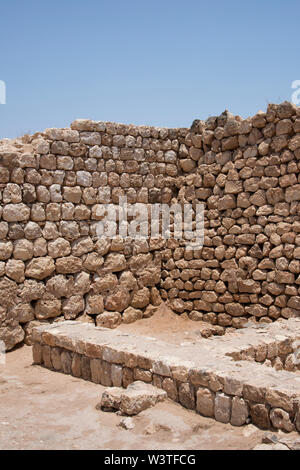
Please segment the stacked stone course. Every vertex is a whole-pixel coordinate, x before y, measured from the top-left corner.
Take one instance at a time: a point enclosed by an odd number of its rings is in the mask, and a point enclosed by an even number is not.
[[[300,313],[300,110],[289,102],[269,106],[266,111],[244,120],[227,112],[204,121],[195,121],[190,129],[170,129],[80,120],[75,121],[68,129],[52,129],[11,142],[6,139],[0,142],[0,338],[5,341],[7,349],[24,340],[30,342],[31,329],[37,322],[76,319],[106,326],[116,326],[121,320],[132,321],[151,314],[162,298],[177,314],[188,313],[192,320],[202,320],[224,327],[243,327],[247,321],[271,322],[281,317],[289,318]],[[205,204],[205,229],[204,246],[201,250],[188,251],[181,240],[115,240],[99,241],[96,232],[98,209],[102,204],[119,203],[119,196],[126,196],[128,203]]]
[[[2,141],[0,152],[1,163],[0,172],[1,195],[0,226],[0,288],[3,294],[0,300],[0,338],[4,340],[8,350],[23,339],[30,344],[32,327],[38,322],[76,319],[110,327],[117,326],[121,321],[130,322],[150,315],[161,301],[158,289],[161,278],[161,241],[155,240],[108,239],[100,241],[96,231],[101,205],[112,203],[119,204],[119,196],[126,196],[129,204],[139,203],[168,202],[173,195],[168,179],[177,175],[176,151],[178,144],[177,137],[184,131],[131,126],[85,120],[78,120],[73,123],[70,129],[47,129],[43,133],[15,142],[15,148],[6,140]]]
[[[203,250],[187,251],[179,240],[170,240],[162,254],[162,271],[161,294],[176,313],[189,312],[190,319],[203,320],[225,327],[243,327],[251,317],[252,321],[271,322],[281,317],[288,318],[299,315],[300,309],[300,203],[300,133],[300,109],[287,102],[277,105],[269,105],[266,113],[260,112],[251,118],[244,120],[225,111],[221,116],[209,118],[206,122],[196,121],[185,138],[185,143],[180,145],[178,154],[180,167],[184,174],[176,179],[179,202],[205,203],[205,236]]]

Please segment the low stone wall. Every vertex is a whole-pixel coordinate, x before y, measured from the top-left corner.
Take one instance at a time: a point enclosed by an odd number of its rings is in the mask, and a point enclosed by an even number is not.
[[[12,141],[5,139],[0,142],[0,335],[8,350],[24,340],[29,344],[32,327],[38,323],[75,319],[115,327],[121,320],[130,321],[152,314],[153,310],[147,306],[158,306],[162,298],[178,314],[187,313],[192,320],[202,320],[224,327],[242,328],[250,319],[256,322],[272,322],[280,317],[289,318],[300,314],[300,109],[288,102],[279,105],[269,105],[266,111],[244,120],[227,112],[203,121],[195,121],[190,129],[170,129],[81,120],[77,120],[67,129],[47,129],[43,132]],[[155,203],[204,204],[204,247],[198,250],[187,250],[184,241],[175,239],[115,240],[100,241],[95,230],[100,219],[98,210],[103,204],[118,203],[120,196],[126,196],[129,204],[142,203],[150,205]]]
[[[33,359],[35,364],[41,364],[48,368],[69,374],[107,386],[126,387],[135,380],[146,382],[165,390],[171,400],[178,402],[185,407],[222,422],[238,426],[252,422],[259,427],[267,429],[274,428],[287,431],[300,430],[300,410],[299,373],[279,370],[267,366],[267,361],[273,361],[293,354],[298,362],[300,331],[300,320],[289,319],[259,328],[247,328],[234,335],[227,335],[211,339],[203,339],[196,343],[174,345],[143,336],[125,335],[117,331],[70,322],[65,322],[58,325],[46,325],[33,329]]]

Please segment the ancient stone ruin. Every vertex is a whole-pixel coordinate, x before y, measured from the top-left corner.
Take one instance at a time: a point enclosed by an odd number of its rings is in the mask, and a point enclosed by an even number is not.
[[[288,102],[277,105],[270,104],[267,110],[245,120],[226,111],[218,117],[209,117],[205,122],[196,120],[190,128],[171,129],[98,122],[81,119],[74,122],[66,129],[47,129],[42,133],[13,140],[4,139],[0,143],[1,220],[0,225],[0,337],[5,343],[7,351],[22,342],[31,344],[32,328],[40,324],[66,320],[76,320],[113,328],[121,322],[131,322],[150,315],[163,300],[177,314],[187,313],[192,320],[201,320],[216,325],[222,333],[226,327],[241,328],[250,320],[254,323],[271,323],[280,318],[298,317],[300,308],[300,109]],[[126,196],[128,203],[204,204],[204,247],[197,250],[187,250],[183,241],[174,238],[166,239],[131,240],[119,238],[103,241],[97,237],[98,208],[103,204],[118,203],[120,196]]]
[[[299,323],[300,301],[300,109],[288,102],[277,105],[270,104],[267,110],[245,120],[226,111],[219,116],[193,122],[191,128],[171,129],[100,122],[81,119],[72,123],[70,128],[51,129],[15,140],[3,139],[0,143],[0,337],[7,351],[24,342],[33,346],[34,363],[114,388],[120,409],[136,409],[133,400],[143,382],[149,385],[139,400],[140,408],[166,397],[215,420],[239,426],[251,422],[262,428],[300,431],[299,357],[300,337]],[[99,238],[98,227],[104,204],[118,204],[122,196],[129,203],[177,205],[190,204],[192,212],[199,203],[204,206],[204,230],[203,247],[190,250],[185,240],[175,237],[176,214],[171,214],[170,237],[156,236],[141,239],[130,237]],[[175,345],[153,338],[122,334],[116,326],[152,316],[163,301],[178,315],[183,314],[193,320],[213,325],[216,337]],[[115,398],[108,392],[106,404]],[[153,386],[165,391],[153,391]]]

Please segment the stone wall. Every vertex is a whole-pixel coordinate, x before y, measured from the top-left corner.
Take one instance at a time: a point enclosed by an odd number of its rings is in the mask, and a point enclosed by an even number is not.
[[[5,341],[7,349],[24,340],[29,341],[32,327],[38,322],[77,319],[107,326],[116,326],[122,320],[131,321],[151,314],[162,297],[176,313],[188,313],[191,319],[207,321],[222,326],[241,327],[250,319],[268,323],[280,317],[297,316],[300,310],[300,186],[299,182],[300,158],[300,109],[286,102],[279,105],[269,105],[266,113],[260,112],[254,117],[244,120],[227,112],[204,121],[195,121],[190,129],[169,129],[79,120],[66,129],[48,129],[43,132],[12,141],[0,141],[0,290],[0,338]],[[99,241],[96,232],[99,205],[112,202],[118,204],[120,196],[126,196],[128,203],[205,203],[205,236],[203,250],[187,251],[182,240],[127,240]]]
[[[115,326],[121,321],[130,322],[153,313],[153,306],[159,305],[161,301],[157,287],[161,279],[161,243],[155,240],[144,240],[133,242],[129,239],[99,240],[95,229],[100,218],[98,210],[102,203],[119,203],[119,196],[126,196],[128,203],[168,202],[172,196],[171,181],[178,174],[177,164],[178,136],[182,131],[130,126],[84,120],[78,120],[72,124],[70,129],[48,129],[43,133],[12,142],[2,140],[0,174],[1,190],[0,255],[0,288],[3,295],[0,299],[0,339],[4,340],[8,349],[24,339],[30,343],[31,328],[38,322],[77,319],[111,327]]]
[[[203,320],[223,326],[241,327],[251,318],[255,321],[270,322],[280,317],[298,316],[300,312],[300,175],[300,109],[286,102],[279,105],[269,105],[266,113],[260,112],[253,117],[245,120],[225,112],[220,117],[211,117],[205,122],[195,121],[190,132],[186,135],[185,143],[180,145],[178,154],[180,166],[185,175],[177,178],[179,191],[177,197],[180,202],[203,202],[205,206],[205,238],[203,250],[187,252],[179,241],[171,239],[168,248],[162,252],[163,265],[162,270],[161,295],[176,313],[188,312],[192,319]]]

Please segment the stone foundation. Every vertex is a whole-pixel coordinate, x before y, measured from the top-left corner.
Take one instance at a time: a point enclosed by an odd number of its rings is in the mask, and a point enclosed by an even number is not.
[[[174,345],[148,337],[123,334],[117,331],[69,321],[60,324],[44,325],[34,329],[32,336],[33,342],[33,361],[48,368],[98,383],[105,386],[126,387],[136,380],[151,384],[166,391],[169,398],[187,408],[224,423],[240,426],[250,422],[264,429],[281,429],[288,432],[295,430],[300,431],[300,421],[299,362],[300,319],[289,319],[256,328],[246,328],[233,335],[214,337],[187,344]],[[280,361],[285,370],[272,367],[276,361]],[[293,362],[293,369],[289,366]]]

